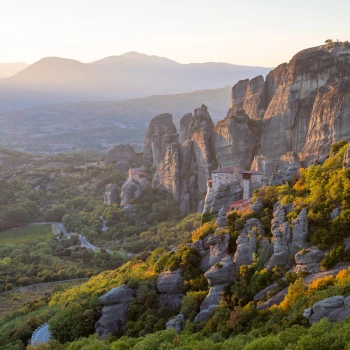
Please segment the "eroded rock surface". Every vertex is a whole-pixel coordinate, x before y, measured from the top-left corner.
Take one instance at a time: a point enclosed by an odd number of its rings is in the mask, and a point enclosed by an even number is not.
[[[102,309],[102,315],[98,322],[96,323],[95,328],[101,339],[105,338],[111,333],[120,332],[124,332],[127,319],[127,313],[130,303],[131,299],[134,294],[134,290],[130,288],[123,284],[122,286],[114,288],[100,298],[101,303],[105,306]]]
[[[314,304],[312,308],[304,310],[304,317],[308,319],[310,325],[320,320],[325,317],[334,322],[341,321],[345,320],[350,314],[350,295],[346,299],[343,295],[339,295],[324,299]]]

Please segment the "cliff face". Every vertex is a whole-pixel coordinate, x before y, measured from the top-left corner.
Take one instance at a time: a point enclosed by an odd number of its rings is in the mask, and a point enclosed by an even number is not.
[[[250,120],[247,116],[238,116],[236,117],[230,117],[218,122],[215,128],[215,135],[214,146],[217,164],[219,168],[231,167],[239,165],[244,169],[249,169],[258,140],[259,134],[254,132],[254,129],[249,126]]]
[[[306,163],[316,156],[320,156],[326,154],[329,150],[332,143],[343,139],[350,140],[350,77],[348,76],[319,90],[316,97],[311,114],[309,127],[305,144],[301,152],[301,157]]]
[[[166,135],[170,136],[177,133],[176,128],[172,120],[172,114],[164,113],[153,118],[149,124],[147,128],[145,138],[143,152],[146,155],[152,155],[153,165],[157,166],[161,162],[162,155],[166,148],[166,145],[164,145],[164,139]]]
[[[144,154],[150,155],[157,170],[153,180],[153,186],[167,188],[178,201],[184,213],[196,209],[198,195],[206,191],[206,181],[211,178],[211,169],[237,166],[262,172],[266,184],[272,174],[280,170],[286,178],[288,169],[304,167],[313,159],[327,153],[332,142],[342,139],[350,140],[350,62],[350,50],[338,47],[328,51],[324,46],[303,50],[295,55],[290,62],[281,64],[268,74],[265,81],[262,75],[250,80],[242,80],[233,86],[230,107],[226,118],[214,125],[208,112],[207,107],[203,105],[181,118],[179,136],[172,120],[171,114],[164,114],[153,118],[146,132]]]
[[[146,133],[145,140],[145,151],[150,150],[154,165],[158,165],[152,181],[152,186],[156,188],[164,188],[173,194],[173,198],[178,201],[182,212],[186,213],[197,210],[198,200],[198,193],[206,191],[206,182],[211,177],[211,172],[213,153],[213,147],[214,125],[208,112],[207,107],[203,105],[195,110],[193,115],[188,113],[180,120],[180,136],[176,133],[176,129],[172,122],[172,117],[167,115],[165,124],[164,119],[160,120],[159,116],[152,119]],[[154,142],[155,138],[162,142]],[[161,134],[159,130],[165,130]]]
[[[337,80],[350,74],[349,63],[339,58],[336,53],[329,52],[322,47],[304,50],[296,55],[287,65],[282,65],[269,74],[266,85],[268,85],[267,102],[269,102],[263,120],[263,128],[262,137],[260,142],[261,146],[258,152],[263,155],[272,158],[273,162],[277,162],[284,155],[288,152],[301,153],[307,142],[306,138],[313,139],[311,143],[320,142],[319,130],[314,130],[315,124],[309,121],[317,119],[320,111],[332,110],[328,114],[328,118],[335,120],[335,115],[340,112],[344,105],[345,100],[339,101],[334,107],[334,103],[338,98],[338,92],[328,97],[326,102],[323,96]],[[304,150],[303,160],[306,154],[310,157],[317,155]],[[325,148],[320,152],[324,155]],[[324,132],[330,136],[331,132]],[[313,148],[310,144],[307,149]],[[319,124],[320,129],[325,128]]]
[[[235,116],[239,115],[239,112],[244,110],[250,119],[262,119],[264,115],[265,109],[265,85],[263,76],[260,75],[253,79],[249,80],[242,80],[233,86],[232,90],[230,108],[228,116],[236,115]]]

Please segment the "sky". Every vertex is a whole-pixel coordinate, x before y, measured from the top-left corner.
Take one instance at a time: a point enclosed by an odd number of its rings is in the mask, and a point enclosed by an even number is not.
[[[0,18],[0,62],[23,62],[32,63],[44,57],[55,56],[75,59],[84,62],[91,62],[107,56],[118,55],[129,51],[133,51],[170,58],[181,63],[200,62],[226,62],[235,64],[274,67],[279,64],[290,60],[294,54],[305,48],[320,45],[327,39],[350,40],[350,0],[292,0],[267,0],[263,1],[251,0],[176,0],[0,0],[1,5]]]

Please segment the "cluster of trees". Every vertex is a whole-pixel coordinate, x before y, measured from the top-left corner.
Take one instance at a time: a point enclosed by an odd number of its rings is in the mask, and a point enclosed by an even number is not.
[[[58,281],[79,278],[91,277],[106,269],[114,269],[120,266],[127,260],[126,256],[118,253],[110,254],[103,252],[96,252],[75,246],[74,250],[71,247],[77,244],[77,236],[70,239],[62,239],[59,241],[53,238],[47,241],[15,245],[2,245],[0,248],[0,291],[9,291],[16,287],[25,286],[33,284]]]
[[[335,47],[339,47],[350,48],[350,44],[348,40],[343,42],[338,39],[337,38],[334,42],[332,39],[328,39],[324,42],[327,44],[327,49],[329,50]]]

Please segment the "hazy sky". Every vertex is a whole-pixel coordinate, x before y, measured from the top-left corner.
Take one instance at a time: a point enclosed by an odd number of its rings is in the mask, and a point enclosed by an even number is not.
[[[263,1],[253,0],[176,0],[1,0],[0,29],[0,62],[24,61],[30,63],[46,56],[57,56],[76,59],[85,62],[89,62],[108,56],[133,51],[167,57],[182,63],[215,61],[228,62],[238,64],[267,66],[271,67],[288,60],[298,51],[307,47],[319,45],[329,38],[344,40],[350,40],[350,0],[267,0]]]

